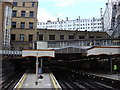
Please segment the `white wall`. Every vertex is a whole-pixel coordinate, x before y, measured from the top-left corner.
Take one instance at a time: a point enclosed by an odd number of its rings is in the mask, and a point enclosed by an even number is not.
[[[46,43],[48,42],[45,42],[37,41],[37,49],[47,49],[48,44]]]

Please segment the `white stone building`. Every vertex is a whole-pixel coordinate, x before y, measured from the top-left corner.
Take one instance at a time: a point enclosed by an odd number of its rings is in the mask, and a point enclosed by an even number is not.
[[[58,17],[57,21],[52,21],[42,22],[38,22],[37,27],[39,29],[48,29],[63,30],[72,30],[85,31],[85,30],[90,31],[102,31],[102,26],[101,19],[99,18],[85,19],[80,19],[80,16],[78,19],[72,20],[68,20],[68,17],[66,17],[66,20],[62,20],[60,21]]]

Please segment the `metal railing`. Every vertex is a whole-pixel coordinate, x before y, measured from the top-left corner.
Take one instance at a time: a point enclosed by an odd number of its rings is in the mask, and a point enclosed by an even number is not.
[[[22,51],[17,51],[5,50],[0,50],[0,54],[5,55],[22,55]]]

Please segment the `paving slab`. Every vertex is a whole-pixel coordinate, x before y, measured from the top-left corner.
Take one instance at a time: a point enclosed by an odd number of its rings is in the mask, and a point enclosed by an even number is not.
[[[36,82],[36,74],[27,74],[27,76],[21,87],[22,88],[44,88],[53,89],[54,87],[54,86],[50,77],[50,74],[48,73],[44,73],[46,74],[41,74],[43,77],[43,79],[39,79],[38,82],[37,86],[35,82]]]

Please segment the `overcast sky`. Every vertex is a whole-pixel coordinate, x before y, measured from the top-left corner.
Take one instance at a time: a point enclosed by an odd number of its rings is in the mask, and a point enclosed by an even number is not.
[[[77,19],[79,15],[81,18],[82,19],[87,19],[95,17],[96,18],[100,18],[100,8],[103,8],[103,12],[104,12],[106,5],[107,0],[38,0],[39,4],[38,5],[38,18],[39,22],[46,22],[47,20],[56,21],[58,16],[60,19],[60,20],[64,19],[62,20],[66,20],[66,18],[67,16],[70,20]]]

